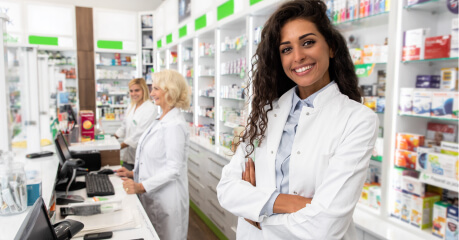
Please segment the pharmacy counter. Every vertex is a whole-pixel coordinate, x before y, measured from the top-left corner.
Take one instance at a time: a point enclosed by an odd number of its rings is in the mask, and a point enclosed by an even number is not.
[[[101,156],[101,165],[104,166],[108,165],[113,166],[120,165],[120,144],[118,140],[114,137],[109,135],[105,135],[105,140],[97,140],[77,143],[73,143],[69,146],[69,150],[74,152],[89,151],[96,150],[100,152]]]

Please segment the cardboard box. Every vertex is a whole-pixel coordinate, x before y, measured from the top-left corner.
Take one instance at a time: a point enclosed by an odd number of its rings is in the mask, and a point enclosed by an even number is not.
[[[411,214],[412,206],[412,195],[411,195],[407,193],[402,193],[401,204],[400,214],[400,218],[403,222],[410,223],[411,219],[410,214]]]
[[[410,224],[421,229],[432,228],[432,215],[433,207],[434,203],[440,201],[440,195],[433,193],[427,192],[424,197],[412,196],[411,220]]]
[[[400,90],[399,109],[399,113],[402,114],[412,114],[412,102],[413,88],[401,88]]]
[[[400,167],[412,169],[415,169],[416,167],[417,153],[415,152],[410,151],[406,150],[396,149],[395,156],[395,163],[394,161],[395,166]]]
[[[419,90],[415,90],[413,93],[413,98],[412,102],[413,106],[412,114],[414,115],[421,116],[430,116],[432,99],[432,92],[428,91]]]
[[[432,234],[443,239],[444,239],[445,235],[447,216],[447,209],[450,205],[449,203],[441,201],[438,201],[434,203],[432,215]]]
[[[379,209],[381,205],[381,190],[380,186],[371,186],[369,189],[369,203],[370,207],[372,207],[376,209]]]
[[[417,75],[416,78],[416,88],[440,88],[441,78],[441,76],[439,75]]]
[[[425,54],[424,59],[446,58],[450,58],[451,39],[451,35],[443,35],[441,36],[427,37],[425,40]]]
[[[454,156],[438,153],[430,152],[428,155],[428,166],[426,171],[424,172],[430,173],[441,176],[446,178],[459,180],[458,169],[459,162],[458,164],[459,159],[458,156]]]
[[[415,170],[418,171],[427,171],[428,165],[428,156],[429,152],[434,152],[434,148],[432,147],[418,147],[417,152],[417,158]]]
[[[459,222],[458,217],[459,219],[458,211],[458,207],[454,205],[452,205],[447,208],[447,218],[446,225],[445,240],[457,240],[459,235],[458,228]]]
[[[453,101],[454,101],[452,93],[448,92],[433,92],[432,95],[431,116],[436,117],[448,118],[452,118],[453,106]]]
[[[425,136],[423,135],[411,133],[397,133],[396,136],[396,148],[401,150],[416,151],[418,146],[424,146],[424,144]]]
[[[458,72],[458,68],[442,68],[441,71],[441,84],[440,88],[443,90],[450,91],[457,90]]]
[[[440,152],[443,154],[454,156],[458,156],[459,154],[459,144],[455,142],[442,141],[441,144]]]
[[[80,111],[81,137],[81,139],[84,143],[84,141],[93,140],[94,138],[94,132],[95,124],[94,119],[94,115],[93,111],[85,110]]]
[[[436,146],[440,146],[441,145],[441,141],[445,141],[454,142],[458,140],[456,140],[457,132],[457,128],[458,126],[454,124],[446,124],[430,122],[427,125],[426,139],[433,140]]]
[[[425,184],[419,181],[419,179],[411,176],[403,176],[402,179],[402,192],[421,197],[424,197],[425,195]]]
[[[419,28],[418,29],[414,29],[405,31],[404,34],[404,40],[402,56],[402,61],[419,60],[424,59],[425,42],[425,38],[427,34],[427,29]]]
[[[400,219],[401,215],[402,199],[403,193],[399,191],[395,190],[394,191],[394,202],[392,202],[391,211],[391,216],[395,218]]]

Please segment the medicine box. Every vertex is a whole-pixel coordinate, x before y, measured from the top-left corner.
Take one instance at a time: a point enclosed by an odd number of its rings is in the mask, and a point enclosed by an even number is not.
[[[431,228],[432,224],[432,215],[433,207],[435,202],[440,201],[440,195],[433,193],[427,192],[424,197],[412,196],[411,220],[410,223],[414,226],[423,229]]]
[[[403,176],[403,172],[405,169],[398,167],[394,167],[394,173],[392,181],[392,188],[396,190],[400,190],[401,192],[402,186]]]
[[[94,113],[91,111],[83,110],[81,111],[80,112],[80,122],[82,127],[81,128],[81,137],[82,141],[94,140]]]
[[[391,211],[391,216],[395,218],[400,219],[401,215],[402,199],[403,193],[399,191],[395,190],[394,193],[394,202],[392,202]]]
[[[404,34],[404,40],[402,56],[402,61],[419,60],[424,58],[425,42],[425,38],[427,30],[422,28],[417,28],[419,29],[414,29],[405,31]]]
[[[377,101],[378,97],[372,96],[367,96],[363,97],[363,104],[369,108],[374,111],[376,111],[376,109]]]
[[[413,106],[412,114],[414,115],[421,116],[430,116],[432,97],[432,92],[428,91],[419,90],[415,90],[413,93],[413,98],[412,102]]]
[[[424,144],[425,136],[423,135],[411,133],[397,133],[396,136],[396,148],[401,150],[416,151],[418,146],[424,146]]]
[[[363,190],[362,188],[361,196],[359,200],[359,202],[365,205],[369,205],[369,187],[372,185],[368,183],[364,183]]]
[[[418,147],[417,150],[417,158],[415,170],[418,171],[423,172],[421,171],[426,171],[428,167],[428,156],[429,152],[434,152],[434,148],[432,147]]]
[[[454,205],[450,205],[447,209],[447,218],[446,225],[445,240],[457,240],[459,235],[458,228],[459,222],[458,217],[459,219],[458,212],[458,207]]]
[[[383,97],[379,97],[377,98],[376,107],[376,112],[381,113],[383,113],[385,110],[385,98]]]
[[[443,35],[441,36],[427,37],[425,40],[425,54],[424,59],[446,58],[450,58],[451,39],[451,35]]]
[[[458,171],[458,156],[454,156],[438,153],[430,152],[428,155],[428,165],[426,172],[441,176],[446,178],[459,180]]]
[[[449,91],[457,89],[458,73],[458,68],[442,68],[441,71],[441,87],[439,87],[443,90]]]
[[[452,93],[442,91],[444,92],[433,92],[432,95],[431,116],[433,117],[452,118],[453,101],[453,97]]]
[[[411,195],[407,193],[402,193],[401,203],[400,214],[400,219],[404,222],[410,223],[411,219],[410,214],[411,214],[412,206],[412,195]]]
[[[447,216],[447,209],[450,205],[449,203],[441,201],[438,201],[434,203],[432,215],[432,234],[443,239],[444,239],[445,235]]]
[[[400,167],[412,169],[415,169],[416,165],[417,154],[416,152],[408,151],[409,150],[396,149],[395,156],[395,163],[394,161],[395,166]]]
[[[458,156],[459,150],[459,144],[455,142],[442,141],[441,144],[440,152],[443,154],[454,156]]]
[[[430,122],[427,125],[426,139],[434,140],[436,146],[440,146],[441,145],[441,141],[447,141],[454,142],[458,140],[456,139],[457,133],[457,124],[447,124]]]
[[[439,75],[417,75],[416,78],[416,88],[440,88],[441,76]]]
[[[379,209],[381,205],[381,190],[380,186],[372,186],[370,187],[369,188],[369,205],[374,208],[377,209]]]
[[[425,195],[425,184],[419,181],[419,180],[420,179],[409,176],[403,176],[402,181],[402,192],[414,195],[421,197],[424,197]]]
[[[400,90],[399,109],[399,113],[402,114],[412,114],[412,100],[413,88],[401,88]]]

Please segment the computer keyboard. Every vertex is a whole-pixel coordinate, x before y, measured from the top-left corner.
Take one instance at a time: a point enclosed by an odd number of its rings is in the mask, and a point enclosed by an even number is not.
[[[110,180],[109,179],[108,175],[102,174],[88,174],[85,176],[86,186],[87,196],[90,197],[97,196],[101,196],[114,195],[114,188]]]

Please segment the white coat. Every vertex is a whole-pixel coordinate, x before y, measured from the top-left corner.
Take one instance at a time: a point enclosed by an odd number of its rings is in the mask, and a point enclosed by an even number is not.
[[[273,103],[273,110],[268,113],[268,123],[266,137],[254,153],[256,180],[256,187],[240,179],[246,160],[244,146],[240,145],[229,164],[223,168],[221,179],[217,187],[219,201],[222,207],[239,217],[237,231],[237,239],[314,239],[318,240],[329,239],[357,239],[352,217],[355,206],[360,196],[374,143],[377,136],[378,118],[370,109],[340,93],[337,85],[333,84],[317,95],[313,103],[313,108],[303,106],[292,148],[289,171],[289,194],[295,194],[308,198],[313,198],[312,202],[299,211],[289,214],[277,214],[269,217],[260,215],[262,208],[276,189],[275,160],[284,127],[291,108],[293,88]],[[261,223],[261,231],[246,222],[243,217]]]
[[[128,145],[124,154],[123,161],[134,165],[136,149],[140,138],[143,133],[144,133],[145,129],[149,127],[156,117],[158,112],[156,105],[149,101],[146,101],[136,109],[136,105],[129,106],[126,112],[127,113],[121,127],[116,131],[116,135],[121,138],[124,138],[124,142]]]
[[[189,132],[187,123],[181,113],[177,108],[173,108],[160,120],[154,121],[141,137],[139,142],[139,146],[137,150],[134,171],[134,180],[143,184],[147,193],[139,194],[139,198],[161,240],[181,240],[187,238],[189,211],[189,201],[187,167],[187,154],[189,143]]]

